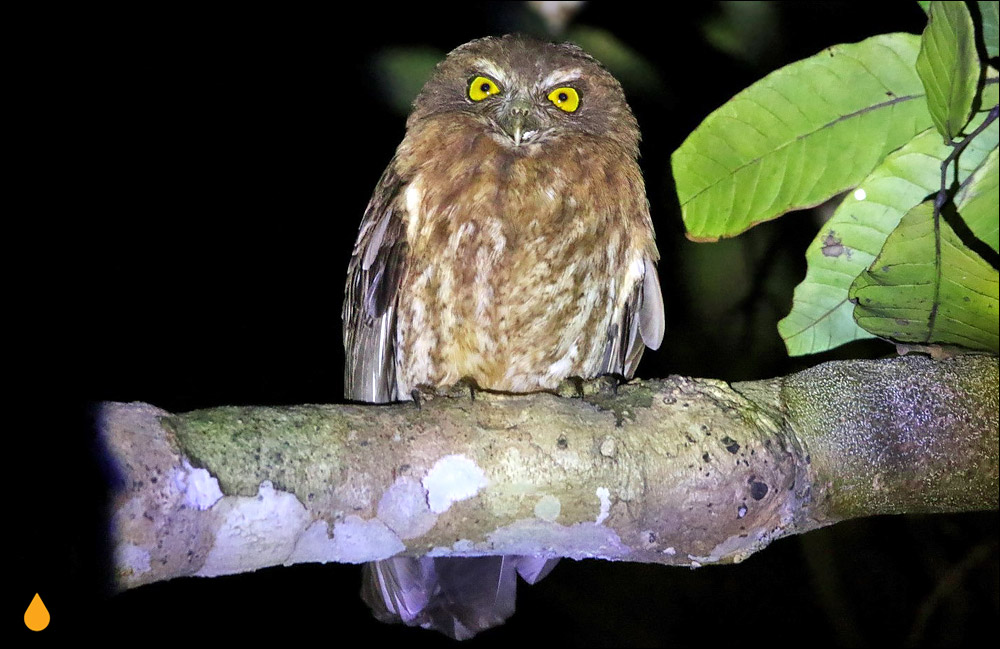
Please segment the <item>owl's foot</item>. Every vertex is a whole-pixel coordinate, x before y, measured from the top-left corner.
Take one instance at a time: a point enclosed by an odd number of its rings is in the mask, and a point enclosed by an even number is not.
[[[454,398],[468,397],[471,401],[475,401],[477,392],[482,392],[475,380],[467,377],[460,380],[447,390],[447,396]]]
[[[589,381],[585,382],[584,389],[584,394],[588,396],[594,395],[613,396],[617,396],[619,385],[624,382],[620,376],[612,374],[605,374]]]
[[[411,397],[419,409],[422,404],[437,398],[466,398],[475,401],[477,394],[485,393],[472,378],[464,378],[451,386],[443,387],[426,384],[420,384],[410,392]]]
[[[593,379],[585,380],[579,377],[569,377],[560,382],[554,392],[558,396],[565,398],[584,398],[595,395],[606,396],[617,396],[618,387],[623,381],[621,377],[611,374],[606,374]]]
[[[556,395],[563,398],[583,398],[585,395],[585,381],[579,377],[568,377],[560,382],[555,391]]]
[[[410,395],[414,403],[418,409],[422,409],[423,405],[439,397],[448,396],[448,394],[435,386],[427,384],[421,384],[411,390]]]

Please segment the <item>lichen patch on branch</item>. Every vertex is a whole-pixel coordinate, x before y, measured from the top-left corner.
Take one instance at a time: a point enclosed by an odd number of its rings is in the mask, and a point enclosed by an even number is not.
[[[488,535],[488,542],[482,547],[491,549],[493,553],[501,552],[505,554],[532,555],[540,557],[567,557],[577,559],[589,558],[622,559],[631,554],[631,550],[619,537],[615,530],[592,522],[584,522],[566,526],[537,519],[519,520]],[[553,552],[553,548],[558,548],[558,552]]]
[[[600,502],[600,510],[595,521],[595,524],[600,525],[608,518],[610,511],[611,504],[610,497],[610,492],[607,487],[597,487],[596,494]]]
[[[471,458],[457,454],[443,457],[436,462],[422,481],[423,486],[427,491],[428,503],[432,512],[440,514],[448,510],[454,502],[465,500],[474,496],[489,483],[484,472]]]
[[[215,477],[203,468],[196,468],[191,465],[187,458],[183,458],[182,465],[182,470],[175,471],[173,478],[174,483],[178,490],[184,493],[184,501],[187,506],[203,511],[208,509],[224,496]]]
[[[382,521],[402,539],[413,539],[421,536],[434,527],[438,516],[430,510],[427,493],[421,483],[412,477],[400,476],[394,482],[382,495],[377,508],[377,517]]]
[[[309,516],[302,504],[290,493],[276,491],[269,481],[261,483],[257,497],[232,496],[224,498],[213,507],[213,512],[220,523],[215,535],[215,541],[203,565],[196,575],[201,576],[214,576],[245,571],[282,563],[292,554],[298,537],[309,521]]]
[[[557,497],[550,495],[543,495],[536,503],[534,509],[534,513],[536,517],[542,520],[553,522],[557,519],[561,511],[561,502]]]

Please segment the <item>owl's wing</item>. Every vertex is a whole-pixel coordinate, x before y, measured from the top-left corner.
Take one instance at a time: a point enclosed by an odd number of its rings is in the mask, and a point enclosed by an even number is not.
[[[384,622],[401,622],[408,625],[435,629],[457,640],[467,639],[486,629],[501,624],[514,613],[517,575],[533,584],[548,574],[558,561],[526,556],[442,557],[425,557],[396,557],[366,564],[363,573],[362,597],[372,610],[376,618]]]
[[[394,210],[395,199],[403,184],[396,172],[394,159],[384,172],[367,207],[349,266],[345,300],[342,313],[345,350],[345,397],[352,400],[380,403],[396,400],[396,313],[398,288],[406,260],[406,242],[402,219]]]
[[[644,259],[645,270],[642,285],[639,312],[639,329],[644,345],[654,350],[658,349],[662,342],[665,330],[665,314],[662,293],[655,262],[647,255]]]
[[[665,326],[664,304],[656,267],[652,258],[648,254],[644,259],[644,273],[641,281],[637,282],[626,304],[621,322],[611,324],[608,331],[608,336],[602,367],[602,373],[617,374],[630,379],[634,374],[642,355],[644,348],[657,349],[662,342]]]

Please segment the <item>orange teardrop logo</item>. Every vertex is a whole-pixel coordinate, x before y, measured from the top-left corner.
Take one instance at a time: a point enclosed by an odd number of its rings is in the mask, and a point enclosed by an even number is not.
[[[24,623],[31,631],[40,631],[46,628],[50,622],[50,614],[41,599],[38,593],[36,593],[24,614]]]

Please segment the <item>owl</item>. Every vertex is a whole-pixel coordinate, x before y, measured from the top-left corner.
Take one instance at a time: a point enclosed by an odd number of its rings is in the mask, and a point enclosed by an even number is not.
[[[663,303],[656,270],[658,256],[638,158],[639,129],[617,80],[576,45],[547,43],[517,35],[474,40],[453,50],[439,65],[414,102],[404,138],[382,176],[367,207],[349,266],[343,315],[346,354],[345,395],[352,400],[378,403],[408,400],[423,390],[445,388],[463,381],[480,389],[520,393],[555,389],[568,378],[632,377],[645,346],[658,349],[664,333]],[[501,622],[513,612],[515,573],[534,581],[550,566],[530,557],[486,557],[474,559],[393,558],[366,566],[363,595],[379,619],[432,627],[459,639]]]

